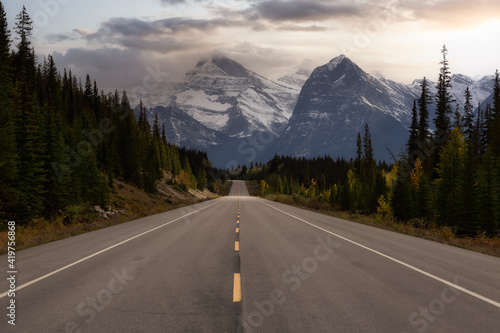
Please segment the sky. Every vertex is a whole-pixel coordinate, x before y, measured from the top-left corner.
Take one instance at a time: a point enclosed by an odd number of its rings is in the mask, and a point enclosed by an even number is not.
[[[203,57],[215,52],[221,52],[261,75],[272,78],[295,73],[301,66],[310,71],[343,53],[369,73],[378,73],[397,82],[408,83],[425,76],[433,81],[437,79],[442,46],[446,44],[451,71],[475,77],[493,74],[496,69],[500,69],[500,0],[219,0],[23,0],[0,0],[4,5],[11,30],[24,4],[35,25],[32,42],[39,57],[51,54],[60,70],[67,68],[80,77],[89,74],[103,90],[130,89],[154,77],[162,81],[177,81]]]

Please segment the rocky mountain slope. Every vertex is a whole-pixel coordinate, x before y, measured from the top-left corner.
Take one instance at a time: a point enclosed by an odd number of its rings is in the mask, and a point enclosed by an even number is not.
[[[387,147],[396,155],[407,138],[407,125],[411,118],[411,107],[416,94],[404,85],[388,80],[374,77],[366,73],[349,59],[343,55],[334,59],[324,66],[316,68],[303,87],[293,114],[284,133],[276,143],[275,148],[278,153],[288,155],[310,157],[327,154],[329,155],[349,157],[354,155],[357,132],[363,133],[364,124],[368,123],[370,127],[376,158],[387,160],[390,156]]]

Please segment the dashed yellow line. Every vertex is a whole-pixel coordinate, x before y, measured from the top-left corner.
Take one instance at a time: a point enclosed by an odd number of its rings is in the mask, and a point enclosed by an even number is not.
[[[241,302],[242,298],[241,285],[241,274],[239,273],[234,273],[234,277],[233,298],[233,302]],[[238,203],[238,213],[236,233],[239,234],[239,230],[240,218],[241,211],[240,200]],[[238,252],[240,251],[240,245],[239,241],[235,241],[235,251]],[[239,191],[239,186],[238,188],[238,193]]]
[[[242,298],[241,291],[241,278],[240,273],[235,273],[234,275],[234,279],[233,298],[233,302],[240,302]]]

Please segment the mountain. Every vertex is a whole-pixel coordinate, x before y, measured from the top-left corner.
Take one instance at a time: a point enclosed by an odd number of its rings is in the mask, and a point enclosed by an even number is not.
[[[165,124],[167,137],[170,142],[190,148],[205,150],[216,167],[229,168],[252,162],[266,161],[276,154],[310,157],[322,155],[351,157],[355,154],[357,133],[363,133],[365,124],[370,126],[375,158],[390,161],[393,154],[397,156],[407,141],[413,101],[419,97],[421,80],[416,80],[408,86],[386,79],[381,75],[369,75],[347,57],[342,55],[311,71],[306,63],[296,73],[271,80],[249,70],[240,64],[220,54],[215,54],[199,61],[194,68],[187,72],[182,82],[164,84],[158,91],[150,91],[145,100],[156,106],[149,109],[148,118],[152,123],[156,112],[161,123]],[[492,77],[473,78],[458,74],[451,77],[452,86],[451,93],[461,107],[466,86],[470,88],[475,104],[488,98],[492,92]],[[431,93],[435,92],[435,82],[429,81]],[[432,120],[435,113],[430,110]]]
[[[397,155],[407,139],[408,133],[407,127],[411,118],[411,108],[417,95],[407,86],[382,78],[375,78],[365,72],[345,56],[341,55],[328,63],[315,69],[302,88],[292,116],[285,131],[275,144],[275,149],[278,154],[309,157],[327,154],[333,156],[352,157],[355,152],[357,132],[363,133],[364,124],[369,123],[376,158],[389,160],[390,156],[388,149]]]
[[[269,80],[247,69],[240,64],[221,54],[215,54],[210,57],[200,60],[193,69],[187,72],[183,81],[163,86],[165,90],[162,97],[162,92],[155,91],[149,92],[148,101],[161,100],[161,105],[148,109],[148,118],[152,123],[156,112],[161,123],[165,124],[167,140],[176,144],[206,151],[214,164],[220,167],[235,166],[252,162],[277,138],[285,128],[292,113],[300,90],[300,86],[290,83]]]
[[[271,81],[253,72],[248,70],[238,63],[220,54],[216,54],[211,57],[199,61],[195,68],[186,73],[185,81],[177,84],[176,89],[170,101],[170,105],[177,107],[208,128],[218,131],[231,137],[243,138],[251,136],[257,132],[270,132],[277,135],[281,132],[291,115],[300,88],[288,84]]]
[[[296,72],[290,75],[286,75],[279,78],[277,80],[288,85],[298,87],[299,92],[309,77],[311,73],[305,66],[301,66]]]
[[[479,102],[483,103],[492,93],[494,75],[475,78],[460,74],[452,74],[450,82],[452,87],[450,92],[455,101],[460,105],[460,108],[463,112],[463,107],[465,103],[465,91],[468,86],[471,93],[473,105],[476,107]],[[420,96],[422,79],[413,80],[413,83],[407,86],[416,94]],[[427,80],[430,92],[433,96],[437,93],[436,82],[431,80]],[[431,116],[435,111],[431,108]]]
[[[160,123],[165,126],[165,132],[167,137],[167,141],[176,145],[201,150],[207,150],[224,143],[226,139],[224,135],[205,126],[188,115],[183,111],[176,107],[172,106],[165,107],[163,106],[156,106],[147,110],[147,115],[150,123],[157,113],[159,116]]]

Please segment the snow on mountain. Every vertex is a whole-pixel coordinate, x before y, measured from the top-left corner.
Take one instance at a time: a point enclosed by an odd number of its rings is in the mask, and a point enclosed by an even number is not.
[[[355,141],[358,132],[363,133],[366,122],[370,126],[376,157],[382,159],[389,159],[388,148],[397,155],[408,134],[407,127],[411,117],[411,107],[416,95],[406,86],[387,79],[373,77],[365,72],[345,56],[342,55],[333,59],[329,63],[315,69],[303,87],[298,99],[294,112],[285,131],[276,143],[275,149],[278,153],[287,155],[311,157],[327,154],[333,156],[340,156],[349,157],[355,154]]]
[[[490,76],[478,77],[473,78],[462,74],[453,74],[451,77],[451,88],[450,92],[456,102],[460,105],[460,109],[463,111],[463,106],[465,103],[465,91],[468,86],[471,93],[472,99],[472,103],[475,107],[480,102],[485,101],[491,94],[493,90],[493,75]],[[422,79],[418,79],[413,81],[414,82],[407,87],[420,97]],[[436,82],[431,80],[427,80],[432,95],[435,95],[437,91]]]
[[[152,123],[156,112],[160,122],[166,126],[166,134],[169,141],[176,144],[206,151],[213,163],[221,168],[229,165],[250,163],[249,159],[255,159],[253,151],[244,147],[258,136],[270,137],[269,142],[277,138],[286,126],[294,108],[300,90],[299,86],[282,82],[270,80],[248,70],[238,63],[220,54],[214,54],[213,56],[200,60],[193,69],[187,72],[183,81],[171,84],[164,84],[163,97],[161,91],[150,91],[144,99],[150,107],[148,111],[148,118]]]
[[[253,72],[248,70],[238,63],[220,54],[216,54],[211,57],[199,61],[195,68],[187,72],[184,82],[178,83],[169,104],[182,110],[206,127],[223,133],[232,137],[247,137],[256,132],[270,132],[278,136],[280,129],[284,127],[291,115],[296,98],[299,92],[297,87],[269,80]]]
[[[296,88],[298,94],[305,83],[310,76],[312,72],[313,68],[313,61],[309,59],[304,59],[300,64],[297,70],[292,74],[290,74],[277,78],[277,81],[291,86]]]
[[[299,87],[298,91],[303,86],[305,82],[308,78],[309,77],[305,75],[298,72],[293,74],[280,77],[278,80],[280,82],[289,85],[293,87]]]
[[[146,110],[146,114],[149,121],[153,123],[156,114],[158,114],[160,123],[165,126],[165,131],[168,142],[181,146],[197,149],[209,149],[212,147],[220,145],[224,142],[224,136],[220,133],[206,127],[188,115],[184,111],[172,106],[167,107],[161,106],[156,106]],[[140,109],[136,107],[135,112],[137,115]]]
[[[165,125],[168,140],[176,144],[207,151],[209,157],[217,167],[228,167],[258,161],[266,161],[276,153],[295,156],[311,157],[325,155],[351,157],[355,152],[355,141],[358,132],[363,133],[365,124],[369,124],[376,158],[390,160],[390,152],[397,155],[407,140],[413,101],[419,97],[421,80],[416,80],[408,86],[387,79],[380,75],[369,75],[344,55],[334,58],[330,62],[311,71],[304,66],[293,74],[271,80],[248,70],[240,64],[220,54],[215,54],[210,57],[200,60],[193,69],[187,72],[183,81],[175,83],[164,83],[159,89],[149,92],[143,99],[146,105],[155,106],[149,110],[148,117],[152,123],[156,112]],[[471,89],[474,104],[487,100],[492,92],[492,76],[477,78],[456,74],[451,79],[453,97],[463,107],[465,87]],[[431,93],[435,93],[435,82],[429,81]]]

